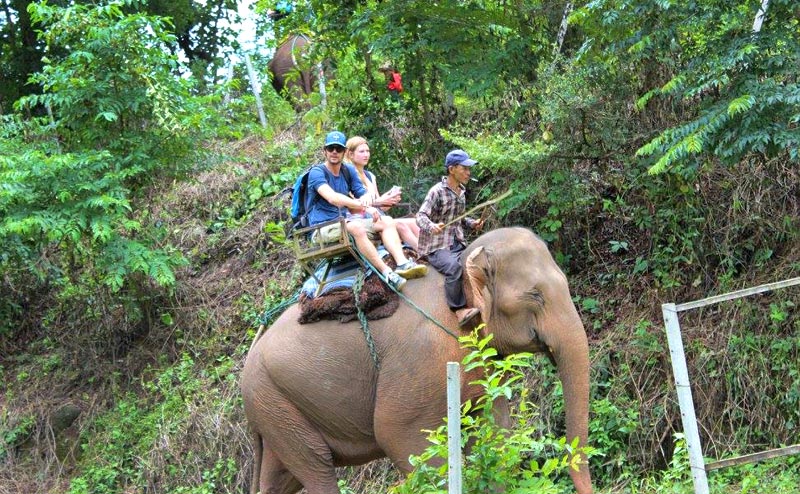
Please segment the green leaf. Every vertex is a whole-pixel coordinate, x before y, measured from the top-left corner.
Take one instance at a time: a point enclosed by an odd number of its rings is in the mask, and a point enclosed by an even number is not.
[[[118,120],[118,116],[116,113],[105,111],[107,112],[101,112],[97,117],[98,119],[102,119],[109,122],[113,122]]]
[[[755,100],[751,95],[744,95],[735,99],[729,103],[727,111],[728,111],[728,115],[732,117],[740,113],[750,110],[754,106]]]

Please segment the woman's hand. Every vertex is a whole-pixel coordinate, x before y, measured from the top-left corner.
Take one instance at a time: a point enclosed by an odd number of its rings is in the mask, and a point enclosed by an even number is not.
[[[388,194],[390,193],[385,193],[376,201],[376,205],[377,204],[384,207],[390,207],[395,205],[400,202],[401,198],[401,194],[394,195]]]
[[[367,208],[373,206],[375,202],[372,197],[368,194],[364,194],[359,198],[358,199],[359,202],[362,207]]]

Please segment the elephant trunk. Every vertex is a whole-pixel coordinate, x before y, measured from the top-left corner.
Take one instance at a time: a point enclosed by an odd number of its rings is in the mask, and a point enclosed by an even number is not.
[[[551,348],[553,357],[556,363],[558,375],[562,383],[566,415],[566,442],[570,445],[575,438],[579,439],[578,447],[582,448],[588,445],[589,384],[589,355],[588,342],[581,324],[578,331],[569,331],[574,337],[562,339],[557,348]],[[579,494],[592,494],[592,486],[587,457],[583,452],[579,452],[578,470],[570,469],[570,475]]]

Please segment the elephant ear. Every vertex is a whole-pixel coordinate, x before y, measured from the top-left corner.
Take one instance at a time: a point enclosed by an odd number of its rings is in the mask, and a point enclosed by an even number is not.
[[[489,271],[488,254],[482,245],[470,253],[466,261],[465,277],[466,281],[465,285],[469,291],[472,301],[472,306],[480,309],[483,322],[488,322],[491,309],[491,292],[489,288]]]

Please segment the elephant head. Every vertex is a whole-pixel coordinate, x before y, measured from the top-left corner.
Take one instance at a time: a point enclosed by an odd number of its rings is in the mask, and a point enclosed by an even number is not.
[[[286,97],[293,105],[298,106],[304,97],[312,92],[315,79],[312,69],[304,56],[310,44],[308,37],[303,34],[293,34],[277,48],[275,54],[267,66],[271,76],[272,85],[276,92]]]
[[[545,353],[556,366],[563,386],[566,412],[566,426],[568,442],[578,438],[582,446],[588,442],[589,364],[588,342],[584,327],[571,298],[566,277],[549,254],[545,243],[530,231],[522,228],[507,228],[492,231],[482,236],[469,246],[462,256],[465,292],[469,305],[479,308],[485,325],[484,332],[494,334],[493,345],[501,355],[525,351]],[[587,492],[592,488],[585,456],[581,458],[582,469],[570,473],[579,492]]]
[[[309,494],[338,494],[336,467],[362,464],[379,457],[389,457],[400,470],[410,472],[409,455],[419,455],[428,445],[424,429],[435,429],[447,413],[446,362],[461,361],[466,353],[455,337],[441,328],[458,328],[458,321],[444,299],[444,277],[432,269],[426,277],[409,281],[404,293],[414,304],[401,304],[394,316],[368,322],[372,345],[367,345],[359,322],[320,321],[312,324],[299,324],[300,307],[289,307],[250,348],[240,381],[245,412],[254,438],[255,457],[251,493],[292,494],[304,486]],[[551,257],[544,242],[524,228],[503,228],[481,235],[464,253],[464,284],[470,302],[481,309],[486,325],[484,330],[494,333],[493,345],[503,354],[522,351],[545,351],[556,364],[563,384],[568,439],[579,438],[581,446],[587,442],[589,386],[588,339],[570,296],[566,278]],[[593,492],[588,469],[584,463],[579,470],[570,472],[578,494]],[[471,384],[478,376],[468,375],[462,379],[462,400],[475,399],[482,388]],[[498,420],[507,424],[508,409],[497,402]]]

